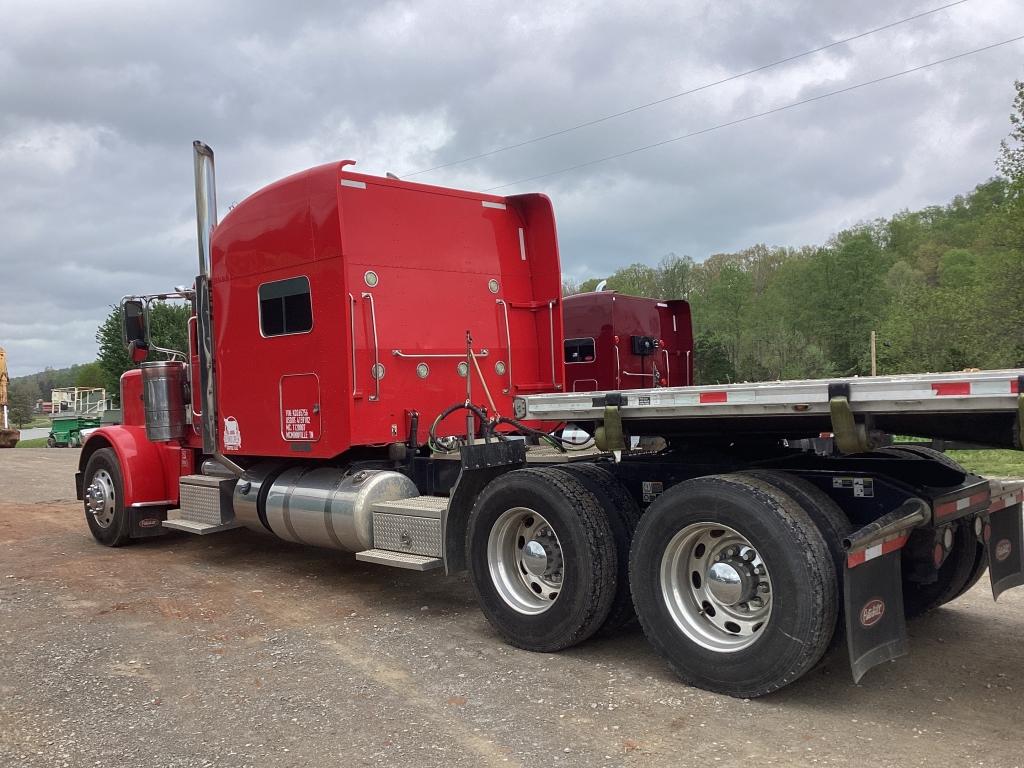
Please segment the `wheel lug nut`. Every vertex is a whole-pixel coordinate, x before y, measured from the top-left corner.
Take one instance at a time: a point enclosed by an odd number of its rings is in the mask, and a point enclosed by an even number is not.
[[[755,552],[751,549],[747,549],[742,555],[742,559],[747,562],[753,561],[755,557]]]
[[[763,593],[767,593],[771,590],[767,583],[760,583],[757,588],[759,592]]]
[[[763,607],[764,604],[761,598],[755,597],[749,601],[748,606],[751,608],[758,608]]]
[[[754,572],[759,575],[763,575],[765,572],[765,568],[761,565],[759,565],[754,568]]]

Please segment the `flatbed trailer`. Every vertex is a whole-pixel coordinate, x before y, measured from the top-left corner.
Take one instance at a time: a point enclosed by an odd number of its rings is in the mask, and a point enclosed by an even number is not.
[[[109,547],[176,531],[205,535],[242,528],[298,543],[344,551],[365,562],[420,571],[469,572],[484,616],[509,643],[528,650],[551,653],[617,630],[636,617],[650,642],[685,682],[743,698],[768,694],[801,677],[828,652],[846,645],[854,678],[908,651],[906,620],[956,599],[989,571],[993,596],[1024,582],[1021,512],[1024,484],[990,481],[923,446],[889,444],[896,433],[1021,449],[1023,370],[587,392],[566,392],[558,257],[552,206],[543,195],[492,196],[355,174],[347,161],[315,168],[260,189],[217,225],[212,150],[195,144],[200,270],[192,289],[122,300],[124,337],[132,359],[143,364],[121,377],[122,424],[99,427],[83,445],[76,486],[92,536]],[[193,303],[188,350],[158,350],[149,342],[148,303],[172,297]],[[828,432],[825,450],[802,450],[802,442]],[[571,424],[594,436],[575,444]],[[167,359],[143,362],[151,351]]]
[[[618,392],[554,393],[519,397],[514,404],[517,418],[588,423],[603,421],[607,406],[615,406],[615,415],[639,434],[645,433],[699,436],[725,434],[793,438],[816,436],[823,432],[834,432],[841,444],[867,451],[871,441],[871,432],[954,439],[992,446],[1020,449],[1022,445],[1020,396],[1024,379],[1021,370],[985,371],[744,383],[721,385],[642,389]]]

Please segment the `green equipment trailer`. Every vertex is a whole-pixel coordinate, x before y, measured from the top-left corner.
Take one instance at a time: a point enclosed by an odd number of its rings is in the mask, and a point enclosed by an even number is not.
[[[50,447],[80,447],[83,441],[82,430],[99,427],[101,423],[100,417],[73,416],[54,416],[52,423],[51,430],[46,444]]]

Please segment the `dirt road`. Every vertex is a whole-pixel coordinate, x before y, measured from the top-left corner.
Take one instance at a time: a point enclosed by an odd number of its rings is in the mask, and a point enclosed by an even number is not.
[[[635,629],[554,656],[525,653],[502,644],[477,610],[467,578],[403,572],[359,563],[348,555],[302,548],[239,530],[204,538],[179,534],[111,551],[92,542],[71,485],[77,450],[0,450],[0,765],[7,766],[541,766],[753,765],[1024,766],[1024,590],[1012,591],[993,604],[985,581],[962,599],[910,625],[912,654],[852,684],[842,653],[778,694],[752,702],[731,699],[680,685]]]

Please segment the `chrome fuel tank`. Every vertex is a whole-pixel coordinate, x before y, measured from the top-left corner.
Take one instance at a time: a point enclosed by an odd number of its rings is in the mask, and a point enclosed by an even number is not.
[[[277,536],[293,542],[354,552],[372,547],[373,502],[405,499],[419,495],[415,484],[406,476],[390,470],[363,470],[355,471],[332,467],[317,468],[294,467],[283,471],[273,482],[266,497],[265,515],[268,525]]]

